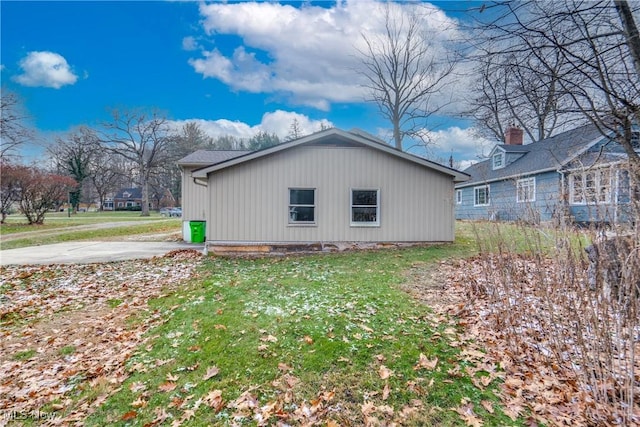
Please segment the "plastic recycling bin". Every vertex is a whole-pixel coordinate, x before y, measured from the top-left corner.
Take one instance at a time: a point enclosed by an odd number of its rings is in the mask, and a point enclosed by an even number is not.
[[[203,243],[205,240],[205,221],[190,221],[191,242],[196,243]]]

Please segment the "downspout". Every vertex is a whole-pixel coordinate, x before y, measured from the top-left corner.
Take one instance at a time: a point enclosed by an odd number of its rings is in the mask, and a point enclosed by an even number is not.
[[[208,184],[205,184],[199,181],[198,178],[194,178],[196,177],[192,178],[194,183],[194,184],[206,187],[208,187]]]

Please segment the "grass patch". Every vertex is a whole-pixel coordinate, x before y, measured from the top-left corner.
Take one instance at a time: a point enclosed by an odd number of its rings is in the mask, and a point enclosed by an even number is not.
[[[70,229],[61,233],[53,235],[32,236],[13,240],[6,241],[1,244],[3,250],[24,247],[74,241],[91,240],[96,239],[140,234],[170,232],[176,232],[180,230],[181,223],[181,219],[164,220],[152,223],[139,224],[93,230],[84,230],[74,231]]]
[[[71,215],[70,217],[65,213],[53,212],[46,215],[44,223],[39,225],[26,223],[26,219],[23,215],[15,214],[8,216],[5,224],[0,224],[0,234],[7,235],[17,233],[35,231],[47,231],[77,226],[111,222],[162,220],[167,218],[162,216],[157,212],[151,212],[149,217],[142,217],[140,212],[85,212]]]
[[[199,282],[189,288],[152,302],[155,310],[166,314],[166,322],[152,331],[149,342],[129,360],[127,368],[131,375],[119,392],[112,396],[86,421],[86,425],[142,425],[164,417],[168,421],[183,419],[188,426],[229,425],[256,425],[256,416],[268,417],[264,424],[274,425],[279,420],[297,425],[319,415],[323,426],[330,420],[340,425],[363,425],[367,404],[382,408],[371,413],[383,423],[398,422],[404,425],[466,425],[452,409],[471,402],[476,415],[487,425],[515,424],[500,411],[495,391],[497,380],[484,390],[476,387],[465,369],[471,363],[461,356],[459,348],[450,344],[452,326],[429,314],[427,309],[399,289],[405,272],[414,262],[426,262],[472,254],[474,250],[471,240],[463,235],[457,244],[420,248],[257,260],[209,259]],[[429,361],[438,360],[433,369],[415,369],[422,353]],[[492,415],[480,405],[483,400],[497,409]],[[275,405],[280,412],[268,412],[269,405]],[[225,404],[213,404],[212,394]]]
[[[13,357],[14,360],[23,361],[29,360],[35,356],[37,352],[32,349],[28,349],[30,350],[26,350],[15,353]]]
[[[63,356],[67,356],[72,354],[75,353],[76,348],[72,345],[68,345],[63,347],[59,350],[59,354]]]
[[[115,298],[117,299],[111,299],[107,300],[107,304],[108,304],[110,308],[114,308],[122,304],[123,300],[121,299]]]

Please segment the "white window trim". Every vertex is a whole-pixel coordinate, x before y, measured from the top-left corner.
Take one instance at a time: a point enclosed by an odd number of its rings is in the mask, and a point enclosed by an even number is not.
[[[380,225],[381,208],[380,189],[368,188],[352,188],[349,193],[350,197],[349,211],[349,215],[350,223],[351,227],[379,227]],[[376,222],[353,222],[353,214],[352,212],[354,207],[362,206],[364,205],[353,205],[353,191],[376,191],[376,199],[377,203],[376,208]],[[365,207],[373,207],[368,205]]]
[[[456,199],[456,204],[462,204],[462,191],[463,190],[459,189],[457,190],[456,191],[456,195],[455,193]]]
[[[505,153],[501,152],[497,152],[492,155],[492,166],[493,170],[501,169],[505,167]],[[498,166],[496,166],[496,157],[499,157],[501,160],[501,164]]]
[[[516,187],[516,199],[518,203],[536,202],[536,181],[535,177],[528,177],[530,178],[525,178],[517,180]],[[525,184],[525,182],[530,183],[532,190],[532,198],[524,200],[520,200],[520,186]]]
[[[287,191],[287,218],[289,226],[315,226],[317,223],[317,203],[316,205],[317,190],[316,188],[300,187],[289,187]],[[291,204],[291,190],[312,190],[314,195],[314,205],[300,204]],[[314,221],[293,221],[291,218],[291,207],[314,207]]]
[[[569,174],[569,201],[570,205],[578,206],[597,205],[604,205],[611,204],[612,200],[616,200],[613,197],[614,186],[615,182],[614,177],[616,170],[609,166],[599,168],[581,171],[579,170],[574,171]],[[601,171],[608,168],[609,172],[608,196],[607,200],[603,201],[598,200],[598,196],[602,187],[601,178]],[[589,201],[587,196],[586,175],[593,172],[595,181],[594,188],[596,196],[596,201]],[[576,194],[575,193],[574,179],[577,175],[581,178],[582,194],[582,201],[576,201],[575,198]]]
[[[486,185],[478,186],[474,187],[474,207],[490,206],[491,194],[490,190],[490,186],[488,184]],[[479,189],[486,189],[487,195],[487,203],[485,204],[478,204],[477,201],[477,195],[476,191]]]

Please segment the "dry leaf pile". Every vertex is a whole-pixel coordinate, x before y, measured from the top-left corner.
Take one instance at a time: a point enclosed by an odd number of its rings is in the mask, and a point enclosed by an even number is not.
[[[143,335],[150,327],[163,320],[165,313],[152,312],[147,302],[195,277],[201,255],[196,251],[175,251],[162,258],[101,264],[77,265],[19,266],[2,267],[0,271],[0,412],[32,413],[45,407],[55,411],[68,411],[67,419],[56,419],[64,423],[84,419],[91,409],[102,403],[126,378],[125,362],[144,340]],[[69,396],[80,384],[89,385],[93,392],[92,397],[74,404]],[[145,311],[144,322],[128,322],[129,317],[136,316]]]
[[[566,285],[566,270],[557,259],[526,258],[518,256],[503,260],[496,256],[484,256],[450,263],[442,262],[437,275],[442,282],[440,292],[446,292],[449,305],[440,307],[440,312],[458,317],[466,332],[460,340],[477,342],[486,353],[487,361],[505,371],[502,395],[506,414],[514,419],[528,410],[531,414],[529,421],[555,425],[640,425],[640,360],[635,356],[640,350],[638,323],[624,321],[624,313],[603,303],[601,294],[589,291],[583,277],[570,277],[573,287]],[[471,425],[472,410],[463,406],[457,412]],[[633,397],[633,404],[628,404],[629,396]]]

